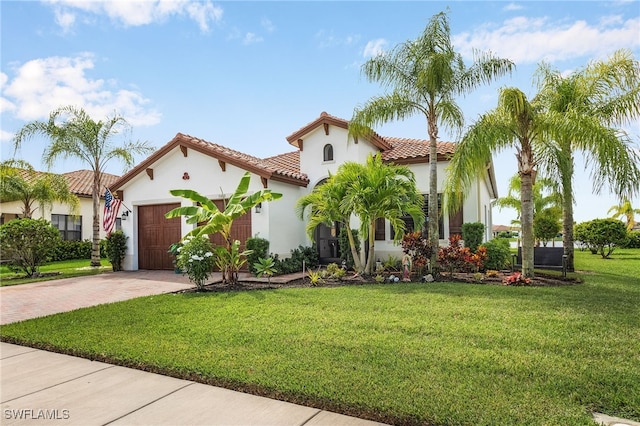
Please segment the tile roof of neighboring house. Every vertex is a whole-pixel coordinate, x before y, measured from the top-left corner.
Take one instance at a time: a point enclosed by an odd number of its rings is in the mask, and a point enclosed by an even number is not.
[[[93,171],[89,170],[79,170],[62,174],[67,180],[71,192],[79,196],[91,197],[93,189]],[[103,172],[101,181],[100,196],[104,197],[104,188],[109,187],[120,178],[119,176]]]
[[[60,174],[67,180],[67,181],[70,192],[80,197],[92,197],[93,171],[87,170],[79,170]],[[103,172],[102,177],[100,196],[104,197],[104,186],[108,187],[118,180],[119,176]],[[20,169],[20,173],[24,179],[29,180],[32,175],[28,170]],[[39,171],[34,171],[35,176],[48,174],[52,174],[54,173]]]

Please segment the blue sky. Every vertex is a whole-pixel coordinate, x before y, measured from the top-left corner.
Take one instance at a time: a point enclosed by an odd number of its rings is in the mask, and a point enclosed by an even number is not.
[[[50,1],[0,1],[1,26],[0,95],[0,156],[3,161],[13,155],[11,138],[28,120],[45,119],[53,108],[70,104],[81,106],[97,120],[117,111],[133,125],[131,139],[145,140],[160,148],[179,131],[263,158],[292,150],[285,137],[320,115],[324,111],[349,120],[355,107],[383,91],[379,85],[365,81],[359,68],[371,56],[419,35],[432,15],[448,8],[454,46],[470,62],[473,49],[489,50],[516,63],[516,72],[459,100],[468,124],[496,105],[498,88],[513,85],[534,96],[533,74],[539,62],[546,61],[564,73],[581,68],[591,60],[605,58],[619,48],[629,49],[640,59],[640,1],[443,2],[302,2],[80,1],[54,0]],[[603,216],[618,199],[611,194],[594,195],[582,158],[578,155],[575,215],[577,222]],[[381,135],[427,139],[425,119],[418,116],[410,120],[389,124],[376,129]],[[517,169],[513,150],[497,154],[494,159],[500,195],[506,195],[507,182]],[[40,160],[47,139],[32,139],[18,155],[43,170]],[[510,210],[494,211],[494,224],[508,224],[516,213]],[[85,167],[80,162],[63,161],[52,170],[59,173]],[[625,128],[639,144],[640,126],[637,121]],[[122,165],[113,162],[107,171],[122,174]],[[440,131],[440,140],[453,141],[454,136]]]

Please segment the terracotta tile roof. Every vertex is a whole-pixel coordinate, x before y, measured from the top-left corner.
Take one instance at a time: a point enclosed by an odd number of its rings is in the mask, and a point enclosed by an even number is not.
[[[292,145],[300,148],[298,141],[316,128],[321,125],[332,125],[346,129],[348,129],[349,121],[329,114],[323,111],[318,118],[304,126],[295,132],[286,137],[287,141]],[[370,142],[375,146],[381,150],[386,150],[392,148],[381,136],[374,132],[371,133]]]
[[[147,168],[152,167],[153,163],[173,149],[178,146],[187,150],[192,149],[217,159],[222,162],[231,164],[244,170],[249,171],[265,179],[272,179],[306,187],[309,182],[307,175],[300,172],[298,153],[289,153],[263,159],[253,156],[198,138],[189,135],[178,133],[174,138],[114,183],[111,191],[119,189],[128,181]]]
[[[67,179],[71,192],[79,196],[85,196],[90,197],[92,196],[93,176],[93,171],[89,170],[76,170],[78,171],[69,172],[61,174]],[[101,180],[100,196],[104,197],[104,187],[111,187],[112,184],[119,179],[119,176],[103,172]]]
[[[382,157],[384,161],[398,161],[406,163],[419,162],[428,161],[429,151],[429,141],[421,139],[400,138],[390,137],[383,137],[392,147],[391,149],[383,152]],[[438,142],[437,152],[438,154],[438,160],[446,160],[454,153],[457,146],[455,143],[447,142]]]
[[[70,192],[80,197],[92,197],[93,171],[87,170],[79,170],[60,174],[67,180]],[[119,176],[107,173],[103,173],[102,176],[100,195],[102,199],[104,195],[104,187],[112,185],[115,181],[119,179]],[[20,169],[21,176],[27,181],[32,179],[32,174],[28,171],[24,169]],[[50,172],[34,171],[35,176],[50,174]]]

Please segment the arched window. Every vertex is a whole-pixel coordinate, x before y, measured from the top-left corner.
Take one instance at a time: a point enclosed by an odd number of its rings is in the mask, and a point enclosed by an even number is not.
[[[323,153],[323,161],[333,161],[333,148],[331,144],[327,144],[324,146]]]

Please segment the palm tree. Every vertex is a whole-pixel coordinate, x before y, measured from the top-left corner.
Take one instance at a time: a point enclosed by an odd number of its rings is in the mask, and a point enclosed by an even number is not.
[[[467,69],[460,54],[455,52],[451,43],[449,21],[446,13],[442,12],[432,17],[420,37],[397,46],[388,53],[373,57],[363,65],[362,71],[368,80],[378,82],[391,89],[391,93],[372,98],[360,108],[355,109],[349,128],[350,135],[354,137],[369,135],[373,126],[393,120],[403,120],[418,113],[425,117],[429,136],[430,183],[428,208],[429,224],[428,229],[431,246],[438,247],[439,240],[438,219],[437,168],[437,146],[439,125],[460,133],[464,123],[463,113],[455,101],[456,96],[468,94],[483,83],[489,83],[497,77],[510,73],[515,66],[511,61],[494,57],[491,53],[477,53],[472,65]],[[432,269],[437,271],[437,250],[433,250],[431,260]]]
[[[380,155],[369,155],[365,164],[350,162],[342,164],[335,175],[330,177],[327,182],[315,188],[313,192],[297,201],[298,210],[302,216],[306,208],[311,207],[310,219],[307,225],[307,231],[311,235],[316,226],[321,223],[330,224],[334,221],[339,221],[345,224],[357,272],[372,273],[375,256],[375,224],[377,219],[383,218],[389,220],[396,231],[394,239],[400,242],[406,227],[403,217],[410,215],[416,224],[424,223],[424,214],[422,210],[423,199],[417,190],[414,174],[408,167],[384,164]],[[362,261],[358,260],[360,256],[356,251],[353,236],[348,222],[353,214],[360,220],[360,233],[368,240],[368,257]]]
[[[555,176],[562,189],[563,201],[563,242],[569,270],[574,270],[573,203],[574,152],[583,151],[592,172],[595,193],[599,193],[605,184],[623,199],[631,199],[640,192],[640,156],[633,150],[631,138],[618,127],[629,123],[640,116],[640,66],[629,51],[621,50],[616,52],[607,61],[595,61],[567,76],[545,64],[540,65],[537,71],[539,90],[538,99],[554,117],[556,127],[566,127],[565,137],[555,138],[555,144],[548,144],[539,157],[540,163],[549,176]]]
[[[93,227],[91,261],[90,266],[100,266],[100,216],[99,205],[100,195],[103,191],[102,184],[102,175],[108,163],[113,159],[121,160],[127,169],[134,165],[134,154],[148,154],[154,150],[145,142],[138,142],[128,141],[116,147],[112,142],[114,137],[121,132],[129,129],[129,125],[123,117],[116,114],[105,121],[95,121],[81,108],[67,106],[55,110],[50,113],[48,121],[34,121],[26,124],[14,137],[15,150],[19,149],[23,142],[37,135],[45,136],[51,139],[51,143],[45,150],[43,154],[43,160],[50,169],[59,159],[74,158],[83,161],[93,172],[92,198],[93,204]]]
[[[316,186],[312,192],[299,199],[296,204],[296,209],[300,219],[304,218],[306,212],[309,211],[309,219],[306,226],[307,233],[312,242],[314,239],[314,232],[317,226],[321,224],[332,226],[334,222],[339,222],[345,225],[344,229],[347,234],[355,270],[360,273],[364,270],[360,259],[360,255],[357,251],[353,232],[351,231],[350,220],[353,213],[353,209],[342,201],[346,199],[346,194],[348,187],[346,184],[351,180],[345,178],[344,174],[349,173],[349,163],[345,163],[340,166],[338,173],[343,177],[339,180],[334,175],[330,175],[328,179],[321,184]]]
[[[613,213],[611,217],[614,218],[625,217],[627,224],[627,230],[631,231],[635,225],[635,215],[640,213],[640,208],[633,208],[629,199],[624,199],[621,204],[612,206],[608,211],[608,215],[609,214]]]
[[[238,251],[240,244],[238,240],[233,240],[231,236],[231,228],[235,219],[249,212],[259,203],[277,200],[283,196],[279,193],[273,193],[268,188],[246,195],[249,188],[251,174],[247,171],[241,179],[235,191],[228,200],[226,200],[224,211],[220,211],[216,205],[208,198],[193,190],[171,190],[170,193],[175,196],[180,196],[191,201],[196,205],[178,207],[166,213],[165,218],[173,218],[183,216],[187,217],[187,224],[194,224],[205,223],[192,229],[184,238],[191,236],[196,237],[220,233],[225,242],[224,254],[218,256],[223,275],[223,282],[232,285],[237,284],[238,277],[237,273],[240,264],[240,258],[243,254]]]
[[[19,201],[23,203],[22,210],[23,217],[30,218],[38,207],[44,216],[45,208],[51,208],[55,201],[69,206],[69,212],[76,214],[79,208],[79,199],[70,191],[67,180],[62,175],[38,172],[27,162],[20,160],[8,160],[0,164],[0,202],[6,202]]]
[[[474,123],[463,137],[450,162],[445,183],[445,196],[447,210],[455,211],[461,206],[462,196],[470,186],[472,182],[490,161],[493,153],[511,147],[515,147],[520,183],[520,193],[522,244],[522,273],[526,278],[533,277],[534,253],[533,214],[534,210],[533,197],[533,187],[536,162],[534,156],[534,145],[545,141],[549,130],[548,117],[529,102],[523,92],[516,88],[502,88],[499,95],[498,106],[493,110],[484,114]]]

